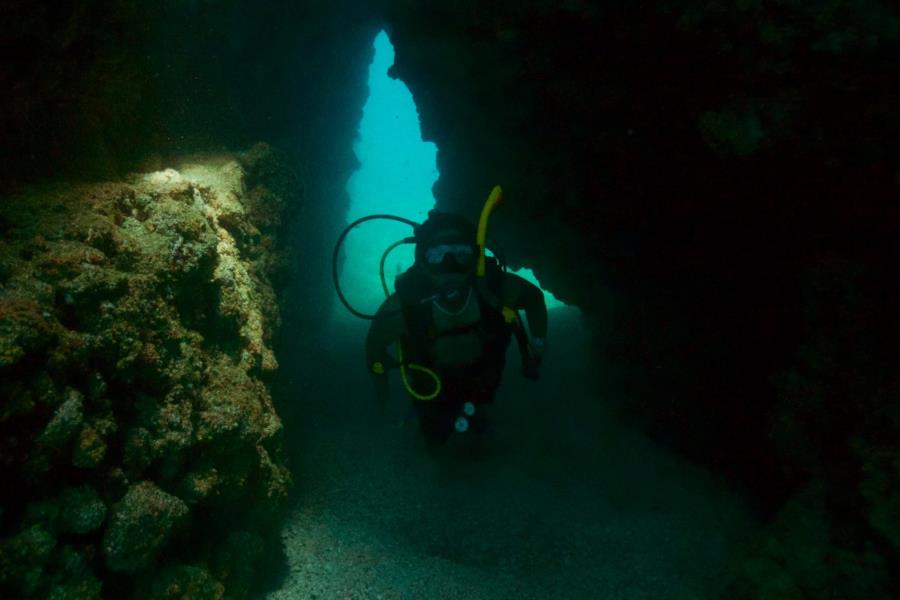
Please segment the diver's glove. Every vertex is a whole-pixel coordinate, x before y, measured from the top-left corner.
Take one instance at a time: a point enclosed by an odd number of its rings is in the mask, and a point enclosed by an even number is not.
[[[384,375],[388,370],[401,367],[401,363],[391,355],[387,354],[381,360],[372,362],[370,366],[370,370],[373,375],[378,376]]]

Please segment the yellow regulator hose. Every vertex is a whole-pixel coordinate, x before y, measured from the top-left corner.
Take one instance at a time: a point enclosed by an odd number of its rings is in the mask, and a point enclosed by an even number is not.
[[[442,383],[438,375],[433,371],[420,365],[413,364],[403,365],[402,345],[398,342],[397,346],[398,356],[398,360],[400,364],[401,378],[405,388],[410,395],[415,399],[423,401],[427,401],[435,399],[440,393],[442,389]],[[423,372],[430,376],[435,381],[435,387],[432,393],[425,395],[420,394],[414,390],[408,376],[407,369]],[[381,257],[379,269],[382,286],[386,297],[390,297],[390,293],[385,276],[385,263],[388,256],[395,248],[405,243],[410,243],[409,239],[402,239],[388,247]]]

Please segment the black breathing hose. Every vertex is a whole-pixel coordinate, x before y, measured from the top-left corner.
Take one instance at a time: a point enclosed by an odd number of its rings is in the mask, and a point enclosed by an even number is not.
[[[402,310],[383,312],[379,315],[363,313],[352,307],[341,290],[338,272],[338,260],[341,247],[346,237],[353,228],[365,222],[372,220],[392,220],[409,225],[414,228],[420,226],[417,222],[399,216],[384,214],[374,214],[357,219],[346,227],[342,232],[335,245],[332,260],[332,278],[337,295],[344,306],[354,315],[360,318],[368,320],[401,312]],[[488,247],[494,254],[502,270],[506,273],[507,269],[505,254],[499,246],[488,245]]]
[[[353,228],[367,221],[380,219],[400,222],[409,225],[414,228],[419,226],[420,224],[408,219],[394,215],[380,214],[374,214],[357,219],[346,227],[338,238],[334,248],[332,260],[332,276],[335,289],[340,300],[345,307],[354,315],[362,319],[373,320],[380,316],[384,316],[386,313],[379,315],[362,313],[351,306],[341,290],[338,272],[338,260],[341,247],[346,237]]]

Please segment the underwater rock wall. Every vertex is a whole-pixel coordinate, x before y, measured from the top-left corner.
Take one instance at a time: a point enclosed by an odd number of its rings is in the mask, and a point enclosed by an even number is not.
[[[171,168],[133,175],[121,181],[30,188],[0,203],[0,474],[5,490],[0,525],[0,596],[22,598],[155,597],[246,597],[276,533],[291,478],[281,459],[281,422],[264,381],[278,365],[270,344],[280,321],[274,287],[283,269],[277,238],[286,204],[299,205],[298,183],[268,146],[260,144],[243,153],[187,157],[171,163]]]
[[[621,370],[624,385],[619,397],[607,397],[654,438],[726,476],[746,491],[773,522],[735,591],[747,597],[887,597],[900,583],[886,574],[899,573],[896,448],[900,446],[900,377],[894,365],[899,358],[896,266],[900,260],[900,181],[897,67],[900,21],[895,5],[878,0],[830,3],[747,1],[726,6],[713,3],[473,2],[440,5],[402,1],[392,4],[390,35],[397,53],[393,73],[410,87],[420,112],[424,137],[438,145],[438,206],[475,217],[493,184],[504,185],[505,202],[492,216],[490,233],[559,297],[584,309],[597,324],[596,347]]]

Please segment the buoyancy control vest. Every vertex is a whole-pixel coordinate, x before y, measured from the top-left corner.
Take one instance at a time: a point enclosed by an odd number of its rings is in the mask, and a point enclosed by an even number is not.
[[[441,306],[429,279],[417,264],[396,278],[396,289],[401,305],[407,332],[402,341],[405,358],[413,363],[424,365],[440,372],[442,378],[476,378],[486,387],[497,387],[505,364],[505,354],[511,339],[511,331],[502,314],[501,298],[503,273],[496,261],[489,259],[485,277],[472,283],[468,290],[462,290],[468,295],[461,309],[451,311]]]

